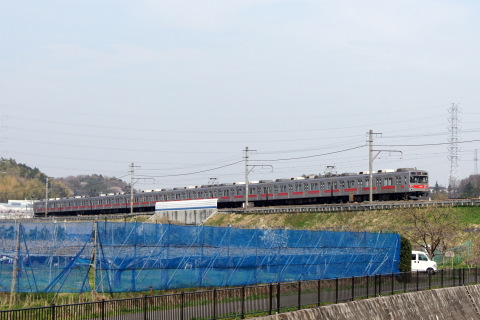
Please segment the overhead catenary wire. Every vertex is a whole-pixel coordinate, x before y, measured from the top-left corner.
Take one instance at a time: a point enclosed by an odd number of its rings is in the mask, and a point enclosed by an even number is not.
[[[197,174],[201,173],[208,172],[231,166],[235,165],[244,161],[238,161],[233,163],[232,163],[214,168],[204,170],[193,172],[176,174],[168,175],[155,176],[151,175],[138,175],[136,176],[145,177],[152,177],[157,178],[170,177],[181,176]]]
[[[365,145],[361,145],[363,146],[358,146],[350,148],[337,151],[334,151],[326,153],[313,155],[297,157],[287,158],[272,159],[252,160],[250,161],[262,161],[269,162],[284,161],[288,161],[295,160],[312,158],[341,153],[365,147]]]
[[[376,146],[389,147],[416,147],[433,146],[444,145],[448,145],[451,143],[447,142],[443,142],[441,143],[437,143],[417,144],[376,144]],[[462,141],[456,142],[459,144],[467,143],[480,142],[480,139],[473,139],[475,140]]]

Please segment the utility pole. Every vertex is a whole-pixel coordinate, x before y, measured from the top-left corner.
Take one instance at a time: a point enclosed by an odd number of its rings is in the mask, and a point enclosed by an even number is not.
[[[373,162],[382,151],[387,152],[395,152],[402,153],[402,151],[396,150],[373,150],[373,135],[381,135],[381,133],[375,133],[371,130],[370,129],[368,133],[369,135],[369,141],[368,139],[369,147],[369,202],[372,203],[373,201]],[[373,153],[376,152],[375,156]]]
[[[249,165],[248,164],[249,152],[255,151],[257,150],[250,150],[247,145],[244,151],[245,155],[244,154],[245,168],[245,208],[246,210],[249,206],[249,182],[248,175],[249,171],[248,169]]]
[[[249,155],[248,153],[253,151],[254,152],[258,150],[250,150],[247,146],[244,151],[245,155],[244,154],[245,166],[245,208],[246,210],[249,206],[248,197],[249,199],[249,181],[248,177],[249,171],[249,167],[253,168],[252,169],[257,166],[262,167],[271,167],[273,172],[273,166],[269,165],[249,165],[248,162]]]
[[[381,135],[381,133],[374,133],[373,130],[369,130],[369,141],[368,139],[369,147],[369,202],[372,203],[373,201],[373,162],[377,155],[373,156],[373,135]]]
[[[249,205],[248,201],[249,199],[249,191],[248,168],[248,156],[249,158],[248,152],[253,150],[249,150],[247,145],[244,150],[245,174],[245,209],[247,209]]]
[[[46,188],[45,205],[45,217],[47,217],[48,213],[48,192],[49,194],[48,187],[48,181],[49,177],[47,175],[46,180]]]
[[[134,199],[133,194],[134,176],[134,168],[137,167],[141,167],[139,166],[134,166],[134,165],[133,161],[130,166],[131,181],[130,184],[130,213],[133,214],[133,207]]]

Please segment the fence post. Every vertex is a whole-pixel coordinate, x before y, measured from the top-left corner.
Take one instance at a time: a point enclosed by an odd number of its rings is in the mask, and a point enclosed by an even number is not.
[[[245,286],[242,286],[242,297],[241,314],[241,319],[244,319],[245,317]]]
[[[101,308],[101,318],[102,320],[105,319],[105,299],[102,299]]]
[[[317,306],[320,306],[321,304],[321,281],[319,278],[318,282],[317,295]]]
[[[216,319],[217,312],[216,308],[217,298],[217,290],[218,289],[214,288],[213,293],[213,319]]]
[[[271,315],[273,310],[273,285],[274,284],[270,283],[269,288],[269,315]]]
[[[444,269],[441,269],[441,288],[445,287],[444,286]]]
[[[476,265],[475,270],[475,282],[477,285],[478,281],[478,268]]]
[[[147,320],[147,295],[145,295],[144,298],[144,320]]]
[[[336,281],[336,286],[335,299],[335,303],[338,304],[339,287],[339,280],[337,276]]]
[[[374,275],[374,283],[373,281],[374,287],[374,296],[377,296],[377,275]]]
[[[379,290],[379,296],[383,295],[382,294],[382,280],[381,275],[378,275],[378,278],[379,282],[378,280]]]
[[[51,306],[52,310],[51,308],[52,311],[51,312],[51,319],[54,320],[56,319],[55,312],[55,303],[52,303]]]
[[[369,277],[367,274],[366,279],[366,297],[368,300],[369,294]]]
[[[392,271],[391,280],[391,294],[393,297],[394,293],[394,274]]]
[[[416,271],[416,291],[419,291],[419,273],[420,272]]]
[[[277,312],[280,313],[280,283],[277,283]]]
[[[352,275],[351,281],[352,279],[352,284],[351,297],[351,301],[354,301],[355,299],[355,279]]]
[[[426,273],[428,274],[428,289],[431,290],[431,273],[430,272]]]
[[[181,295],[181,305],[180,310],[181,308],[180,316],[180,320],[183,320],[184,318],[185,299],[185,294],[182,290]]]
[[[298,310],[302,309],[301,308],[301,281],[299,281],[298,284]]]
[[[404,293],[408,292],[407,291],[407,280],[410,281],[411,279],[411,272],[409,273],[409,277],[406,272],[404,272],[402,277],[404,284]]]

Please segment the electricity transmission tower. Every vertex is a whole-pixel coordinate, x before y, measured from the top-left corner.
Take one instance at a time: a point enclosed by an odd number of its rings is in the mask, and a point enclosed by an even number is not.
[[[450,134],[448,140],[449,144],[448,149],[449,153],[448,158],[450,162],[449,188],[451,190],[455,190],[456,185],[458,180],[459,167],[458,163],[459,159],[459,145],[458,147],[459,141],[458,133],[459,129],[459,119],[458,115],[460,111],[457,103],[452,103],[451,107],[448,110],[450,114],[449,119],[450,125],[448,128]]]
[[[474,174],[477,175],[478,175],[478,149],[475,149],[474,158]]]

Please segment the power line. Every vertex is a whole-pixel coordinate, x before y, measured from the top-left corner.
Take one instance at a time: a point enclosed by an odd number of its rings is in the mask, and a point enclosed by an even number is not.
[[[209,169],[193,172],[177,174],[169,175],[156,176],[150,175],[140,175],[143,177],[162,178],[166,177],[170,177],[183,176],[196,174],[213,171],[216,170],[227,167],[235,165],[244,161],[239,161],[222,166],[220,166],[215,168]]]
[[[382,145],[376,145],[379,146],[400,147],[417,147],[430,146],[447,145],[451,145],[451,143],[450,142],[447,142],[443,143],[439,143],[421,144],[402,144]],[[457,144],[471,143],[476,142],[480,142],[480,139],[473,139],[475,140],[459,141],[458,140]]]
[[[304,159],[318,157],[334,154],[345,152],[366,147],[363,145],[361,146],[359,146],[346,149],[332,152],[314,155],[298,157],[288,158],[273,159],[255,160],[250,160],[253,161],[268,161],[272,162],[281,161],[286,161]]]

